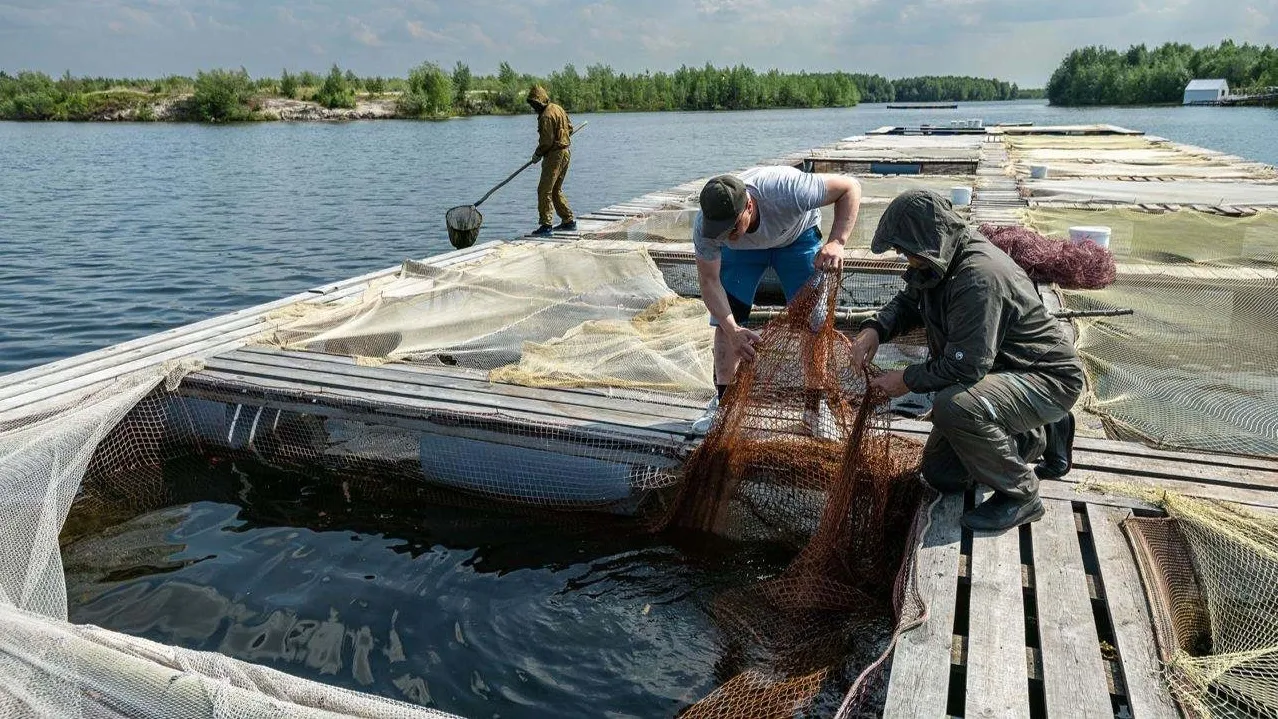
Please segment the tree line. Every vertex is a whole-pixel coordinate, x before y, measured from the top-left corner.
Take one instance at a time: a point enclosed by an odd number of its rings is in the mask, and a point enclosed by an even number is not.
[[[691,111],[781,108],[849,107],[861,102],[1006,100],[1027,96],[1014,84],[994,79],[948,76],[915,77],[890,80],[880,75],[839,72],[802,72],[760,71],[747,67],[683,66],[672,72],[623,73],[603,64],[590,65],[580,72],[572,63],[544,77],[518,72],[504,61],[493,75],[475,75],[465,63],[459,62],[449,70],[431,62],[414,67],[406,77],[363,77],[334,65],[327,74],[285,71],[278,77],[252,78],[244,69],[202,71],[191,77],[173,75],[158,79],[73,77],[68,73],[57,79],[39,72],[0,73],[0,119],[39,120],[90,120],[114,113],[137,119],[151,119],[149,109],[161,98],[181,98],[169,114],[174,120],[225,121],[254,119],[267,99],[274,97],[313,101],[329,108],[353,108],[359,98],[393,98],[399,117],[432,117],[529,112],[524,99],[531,84],[541,84],[570,112],[687,110]]]
[[[1167,43],[1151,50],[1144,44],[1130,46],[1125,52],[1098,46],[1090,46],[1072,51],[1055,70],[1046,86],[1047,96],[1051,104],[1069,106],[1180,103],[1189,80],[1224,78],[1233,91],[1254,87],[1278,86],[1278,48],[1236,43],[1226,40],[1216,46],[1198,48],[1182,43]]]

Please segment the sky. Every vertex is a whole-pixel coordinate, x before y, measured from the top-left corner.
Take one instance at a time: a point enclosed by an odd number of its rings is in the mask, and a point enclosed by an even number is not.
[[[868,72],[895,77],[931,74],[955,74],[994,77],[1040,88],[1065,54],[1075,47],[1096,44],[1122,48],[1134,43],[1188,42],[1195,45],[1214,44],[1225,38],[1256,43],[1278,43],[1278,0],[641,0],[23,0],[0,0],[0,70],[100,76],[156,77],[218,67],[247,69],[253,76],[277,76],[283,69],[324,71],[335,63],[362,76],[405,76],[410,68],[427,60],[450,68],[460,60],[478,74],[492,74],[503,60],[522,72],[545,75],[571,62],[580,70],[594,63],[606,64],[621,72],[672,70],[683,64],[747,65],[759,69]]]

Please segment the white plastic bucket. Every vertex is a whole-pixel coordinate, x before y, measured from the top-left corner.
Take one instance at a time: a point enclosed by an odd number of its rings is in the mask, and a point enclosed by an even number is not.
[[[966,206],[970,204],[972,196],[972,188],[965,186],[955,186],[950,189],[951,201],[953,206]]]
[[[1106,226],[1074,226],[1069,228],[1069,236],[1072,243],[1081,243],[1090,239],[1103,248],[1108,248],[1111,234],[1111,228]]]
[[[1036,179],[1042,179],[1046,177],[1048,169],[1046,165],[1030,165],[1030,177]]]

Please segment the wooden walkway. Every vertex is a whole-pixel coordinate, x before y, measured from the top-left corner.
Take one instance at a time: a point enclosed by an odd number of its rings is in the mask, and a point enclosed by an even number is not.
[[[998,535],[975,535],[960,528],[959,515],[979,499],[972,493],[943,498],[934,508],[915,571],[930,613],[925,624],[904,635],[892,661],[887,694],[886,717],[1177,717],[1159,675],[1150,618],[1136,566],[1119,526],[1125,517],[1152,509],[1132,499],[1077,492],[1080,483],[1149,483],[1191,495],[1229,500],[1268,511],[1278,508],[1278,461],[1161,450],[1134,444],[1079,437],[1073,471],[1063,479],[1043,482],[1047,516],[1033,525]],[[347,358],[247,346],[251,338],[272,327],[268,314],[298,301],[322,305],[356,295],[399,268],[393,267],[244,310],[65,360],[0,377],[0,424],[52,408],[123,375],[191,356],[204,359],[207,366],[183,380],[181,394],[238,408],[235,417],[277,412],[319,413],[331,418],[474,440],[475,430],[439,418],[459,414],[487,419],[482,439],[545,448],[520,428],[543,427],[562,440],[565,454],[589,454],[592,442],[605,441],[634,453],[634,462],[673,468],[698,441],[688,430],[702,410],[697,402],[648,397],[621,397],[606,390],[533,388],[490,382],[483,372],[452,367],[362,366]],[[958,139],[908,135],[867,142],[859,137],[764,162],[821,170],[823,161],[845,172],[880,162],[934,171],[974,173],[973,222],[1019,223],[1024,207],[1001,135],[1035,128],[987,128],[987,135],[963,131]],[[554,233],[551,242],[622,234],[629,223],[658,211],[693,206],[703,178],[579,216],[579,231]],[[904,264],[861,248],[847,249],[848,270],[869,274],[897,274]],[[691,244],[675,242],[648,245],[656,262],[686,266],[692,262]],[[442,267],[480,260],[501,243],[493,242],[425,260]],[[900,421],[894,430],[923,440],[930,427],[924,422]],[[1081,126],[1054,129],[1061,134],[1132,133],[1111,127]],[[1124,265],[1124,278],[1148,273],[1136,265]],[[1255,270],[1255,281],[1272,280],[1265,271]],[[922,150],[910,151],[910,140],[919,140]]]
[[[1048,512],[1041,521],[1005,534],[974,534],[958,525],[960,513],[975,503],[974,493],[946,496],[932,509],[932,522],[919,554],[916,575],[930,614],[923,627],[904,635],[894,654],[885,717],[1179,717],[1160,678],[1148,607],[1131,553],[1118,525],[1132,513],[1153,510],[1135,499],[1077,491],[1078,483],[1149,483],[1195,496],[1233,501],[1268,511],[1278,511],[1278,461],[1165,451],[1128,443],[1079,438],[1075,447],[1075,469],[1062,480],[1045,481],[1041,489]],[[924,440],[927,424],[902,421],[895,429]]]

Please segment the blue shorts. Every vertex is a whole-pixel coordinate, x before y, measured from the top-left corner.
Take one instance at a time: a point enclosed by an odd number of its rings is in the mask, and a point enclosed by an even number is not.
[[[790,302],[815,271],[814,261],[822,246],[822,237],[818,228],[814,226],[801,233],[791,244],[779,248],[750,250],[735,250],[725,246],[721,248],[720,281],[727,295],[735,319],[739,324],[748,319],[755,295],[763,275],[769,267],[773,268],[780,279],[786,302]],[[711,316],[710,325],[717,326],[717,321]]]

